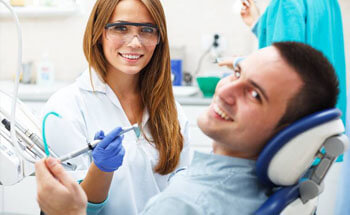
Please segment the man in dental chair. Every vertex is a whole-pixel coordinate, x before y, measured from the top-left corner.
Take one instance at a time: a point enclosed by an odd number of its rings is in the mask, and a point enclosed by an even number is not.
[[[170,180],[170,185],[160,194],[152,198],[144,209],[143,214],[236,214],[252,214],[267,200],[270,189],[259,182],[256,173],[256,160],[264,146],[274,135],[295,121],[312,113],[335,107],[338,93],[338,82],[333,67],[321,53],[304,44],[292,42],[281,42],[257,51],[239,62],[235,66],[233,74],[223,79],[218,83],[212,103],[207,110],[198,118],[198,124],[201,130],[213,140],[213,154],[195,152],[191,165],[185,170],[177,172]],[[80,187],[64,170],[57,160],[50,158],[36,163],[36,173],[38,189],[38,202],[40,206],[48,215],[63,214],[86,214],[86,196]],[[120,137],[116,134],[111,133],[104,138],[113,135],[111,143],[117,142]]]

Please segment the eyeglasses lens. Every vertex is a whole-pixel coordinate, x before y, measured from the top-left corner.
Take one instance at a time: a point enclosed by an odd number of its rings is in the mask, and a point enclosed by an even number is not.
[[[159,40],[159,36],[158,29],[154,27],[147,25],[142,25],[138,24],[138,26],[133,25],[126,23],[113,23],[106,26],[106,35],[107,39],[113,41],[117,43],[126,43],[130,42],[136,35],[139,40],[144,46],[153,46],[158,44]]]

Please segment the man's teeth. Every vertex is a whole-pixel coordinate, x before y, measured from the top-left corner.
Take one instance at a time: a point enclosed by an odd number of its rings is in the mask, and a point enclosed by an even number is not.
[[[129,59],[136,60],[134,59],[138,59],[142,56],[140,55],[132,55],[122,54],[123,57]]]
[[[233,120],[224,112],[216,105],[214,105],[214,111],[224,119],[228,121],[230,120],[231,121]]]

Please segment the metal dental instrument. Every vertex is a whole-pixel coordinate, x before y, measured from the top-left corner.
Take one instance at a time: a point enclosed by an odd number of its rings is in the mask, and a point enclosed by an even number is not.
[[[33,148],[40,159],[46,157],[45,153],[43,153],[44,149],[44,145],[40,137],[34,133],[30,131],[30,130],[23,127],[16,122],[15,124],[16,130],[16,134],[17,134],[24,140],[27,145],[28,148],[31,149]],[[11,127],[10,122],[5,118],[0,117],[2,123],[9,132]],[[52,153],[54,157],[58,157],[51,149],[49,149],[51,154]],[[29,138],[30,140],[27,139]]]
[[[93,150],[95,147],[101,140],[95,140],[91,142],[89,142],[87,146],[81,149],[79,149],[67,155],[63,156],[58,159],[62,162],[63,162],[70,159],[74,158],[80,155],[89,151],[89,150]],[[120,133],[119,136],[124,134],[132,130],[134,130],[136,133],[139,129],[139,128],[137,124],[133,124],[132,126],[124,128],[123,129]]]
[[[26,152],[34,159],[41,159],[47,156],[44,152],[44,145],[40,137],[34,133],[30,131],[30,130],[23,127],[18,123],[16,121],[15,125],[16,129],[16,133],[18,136],[18,143],[22,150],[27,150]],[[10,122],[5,118],[0,115],[0,119],[1,123],[2,124],[4,129],[10,131]],[[68,169],[73,170],[77,169],[75,164],[67,163],[62,163],[62,165]],[[1,130],[1,125],[0,127],[0,136],[4,137],[8,142],[13,144],[11,140],[9,139],[12,137],[8,137],[5,132]],[[54,157],[56,158],[60,157],[49,147],[50,154]]]

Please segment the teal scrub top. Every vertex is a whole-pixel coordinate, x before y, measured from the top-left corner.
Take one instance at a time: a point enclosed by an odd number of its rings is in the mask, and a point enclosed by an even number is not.
[[[306,43],[322,52],[329,60],[333,65],[339,80],[339,85],[340,93],[338,98],[337,107],[343,112],[342,119],[345,126],[346,119],[346,71],[343,32],[341,12],[337,0],[271,0],[270,4],[255,26],[253,30],[259,41],[259,49],[270,45],[274,42],[285,41],[294,41]]]

